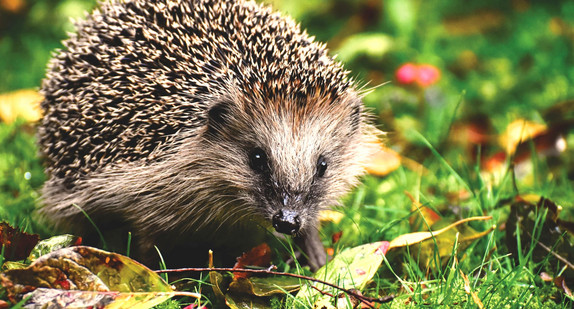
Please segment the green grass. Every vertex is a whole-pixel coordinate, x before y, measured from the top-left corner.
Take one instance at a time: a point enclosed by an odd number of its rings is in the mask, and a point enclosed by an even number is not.
[[[13,225],[30,232],[43,232],[42,227],[37,225],[32,215],[36,202],[39,196],[38,191],[45,178],[43,169],[37,157],[37,149],[33,135],[34,128],[30,125],[26,125],[20,122],[10,124],[0,123],[0,218],[9,222]]]
[[[496,224],[494,231],[464,246],[447,247],[452,253],[439,257],[433,247],[446,248],[436,242],[420,247],[392,250],[377,276],[364,293],[374,296],[395,294],[397,299],[381,308],[477,307],[471,295],[466,292],[463,274],[468,277],[470,290],[477,295],[486,308],[570,308],[574,303],[552,283],[541,280],[540,272],[564,276],[571,289],[574,285],[574,272],[537,244],[538,240],[572,262],[573,251],[560,236],[548,232],[548,213],[542,210],[520,215],[522,226],[517,226],[515,197],[531,194],[545,197],[563,207],[560,219],[574,222],[574,133],[571,127],[561,132],[566,146],[565,151],[549,157],[537,150],[512,172],[507,161],[504,168],[492,173],[485,171],[481,162],[504,149],[497,141],[511,121],[523,119],[555,128],[559,123],[574,121],[574,106],[562,103],[574,98],[574,5],[571,1],[531,2],[525,8],[518,5],[520,1],[504,2],[490,0],[461,5],[459,1],[361,1],[343,0],[331,1],[275,0],[274,7],[288,12],[321,41],[325,41],[360,81],[369,81],[368,87],[375,87],[363,101],[373,111],[378,128],[388,132],[386,143],[405,157],[425,167],[417,169],[406,163],[385,177],[366,176],[361,186],[345,198],[341,221],[324,223],[321,230],[325,245],[337,251],[365,243],[391,239],[413,231],[408,219],[418,216],[406,192],[443,217],[433,230],[463,218],[488,215],[494,219],[467,224],[479,233]],[[0,91],[39,87],[50,53],[71,28],[66,16],[81,16],[81,10],[93,5],[93,1],[62,1],[38,0],[27,4],[27,9],[17,14],[0,16],[0,60],[0,77]],[[39,190],[45,179],[35,143],[33,126],[20,121],[12,124],[0,123],[0,218],[27,231],[47,236],[52,233],[39,223],[33,212],[38,202]],[[441,73],[440,83],[424,89],[399,84],[393,75],[406,62],[433,64]],[[452,137],[472,122],[480,118],[490,139],[479,146]],[[342,231],[341,240],[332,244],[331,235]],[[161,308],[177,308],[180,304],[172,300]],[[208,283],[201,281],[193,287],[206,291]],[[280,270],[294,270],[276,260]],[[449,27],[459,21],[457,31]],[[563,234],[567,240],[572,240],[572,234]],[[478,16],[485,22],[471,21]]]

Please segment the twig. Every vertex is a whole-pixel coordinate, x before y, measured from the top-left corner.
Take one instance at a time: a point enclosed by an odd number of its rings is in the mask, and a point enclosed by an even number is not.
[[[334,295],[328,292],[322,290],[313,285],[311,285],[311,288],[315,289],[317,291],[323,295],[325,295],[331,297],[335,297]]]
[[[568,260],[557,253],[551,248],[545,245],[538,240],[539,239],[534,239],[540,247],[541,247],[549,253],[551,254],[559,260],[561,261],[567,266],[573,270],[574,270],[574,265],[568,261]],[[532,238],[532,234],[531,236],[530,233],[527,233],[530,238]]]
[[[188,268],[172,269],[156,270],[155,273],[169,273],[192,272],[218,271],[223,272],[241,272],[257,274],[261,274],[285,276],[311,281],[326,285],[341,291],[356,298],[371,308],[375,308],[370,302],[381,303],[386,303],[394,299],[394,295],[391,295],[380,298],[374,298],[362,295],[359,294],[353,291],[328,282],[322,280],[307,276],[289,273],[279,272],[262,269],[246,269],[224,268],[218,268],[216,267],[212,268],[206,267],[208,268]]]

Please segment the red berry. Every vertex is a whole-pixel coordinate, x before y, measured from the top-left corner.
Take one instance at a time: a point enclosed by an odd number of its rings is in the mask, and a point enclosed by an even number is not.
[[[418,68],[415,64],[411,63],[407,63],[403,65],[396,71],[396,78],[399,83],[404,84],[411,84],[417,80],[418,72]]]
[[[422,87],[426,87],[431,85],[434,84],[440,80],[440,76],[441,74],[439,69],[434,66],[428,64],[418,65],[417,83]]]

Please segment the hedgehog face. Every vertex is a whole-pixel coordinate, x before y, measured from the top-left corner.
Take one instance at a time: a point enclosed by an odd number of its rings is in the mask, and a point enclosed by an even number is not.
[[[361,135],[360,103],[356,96],[350,96],[329,103],[309,101],[300,108],[295,108],[291,102],[243,102],[229,101],[214,105],[209,111],[206,139],[218,142],[211,145],[229,145],[227,151],[240,158],[235,167],[226,171],[222,180],[231,184],[249,209],[259,214],[279,232],[287,234],[296,234],[315,225],[319,211],[332,205],[355,184],[357,176],[363,172],[359,160],[361,156]]]

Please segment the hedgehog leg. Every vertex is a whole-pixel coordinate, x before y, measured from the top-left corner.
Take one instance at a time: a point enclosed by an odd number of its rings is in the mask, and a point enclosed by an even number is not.
[[[298,246],[302,249],[307,258],[307,263],[313,272],[317,270],[325,264],[327,258],[324,247],[321,241],[318,230],[316,228],[312,228],[300,236],[295,237],[295,241]]]

